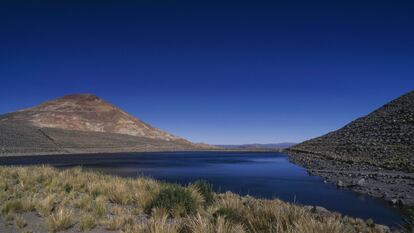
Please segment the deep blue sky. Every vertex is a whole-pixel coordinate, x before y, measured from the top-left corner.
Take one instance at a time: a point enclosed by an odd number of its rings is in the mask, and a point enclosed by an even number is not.
[[[0,2],[0,113],[10,112],[70,93],[94,93],[150,124],[193,141],[220,144],[261,142],[265,143],[291,141],[298,142],[336,129],[414,88],[414,2],[393,0],[385,1],[307,1],[286,0],[282,1],[155,1],[26,1],[8,0]]]

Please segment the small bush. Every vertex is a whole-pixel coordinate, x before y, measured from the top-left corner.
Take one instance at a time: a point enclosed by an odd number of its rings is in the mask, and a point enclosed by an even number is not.
[[[196,188],[204,198],[206,204],[209,205],[213,203],[214,201],[214,197],[213,186],[207,182],[203,180],[197,180],[191,185]]]
[[[193,213],[198,208],[197,203],[193,198],[191,192],[185,188],[175,185],[165,185],[160,191],[157,197],[155,198],[147,211],[148,212],[153,208],[162,208],[167,210],[171,216],[184,216],[187,214]]]

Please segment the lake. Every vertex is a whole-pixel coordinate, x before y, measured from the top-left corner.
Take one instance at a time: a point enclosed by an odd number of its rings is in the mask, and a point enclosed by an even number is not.
[[[305,205],[316,205],[348,215],[365,219],[372,218],[376,223],[392,225],[402,224],[400,211],[381,200],[352,192],[348,190],[338,189],[335,185],[324,183],[321,178],[309,175],[305,169],[290,162],[287,156],[282,153],[240,152],[171,152],[167,153],[131,153],[113,154],[36,156],[14,157],[0,158],[0,165],[24,165],[47,164],[63,168],[77,166],[119,176],[128,177],[146,176],[165,181],[186,184],[199,179],[205,180],[212,184],[215,190],[220,192],[231,191],[243,195],[249,195],[262,198],[276,198]]]

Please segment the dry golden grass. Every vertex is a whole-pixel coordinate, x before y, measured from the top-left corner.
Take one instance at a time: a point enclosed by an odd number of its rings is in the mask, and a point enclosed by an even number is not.
[[[327,212],[322,214],[314,212],[307,208],[277,200],[263,200],[240,196],[232,193],[214,194],[208,184],[201,182],[185,187],[172,184],[168,184],[145,178],[132,179],[115,177],[94,172],[86,172],[79,168],[60,171],[49,167],[40,166],[38,167],[0,167],[0,206],[1,214],[6,218],[12,215],[10,222],[20,227],[24,225],[18,214],[35,211],[48,227],[49,231],[54,232],[74,227],[83,231],[88,231],[94,228],[113,230],[128,233],[214,233],[231,233],[240,232],[257,233],[262,232],[283,233],[381,233],[385,232],[371,223]]]
[[[49,216],[48,216],[47,220],[48,228],[50,232],[55,232],[65,230],[71,227],[75,222],[74,214],[73,210],[65,208],[66,207],[61,207],[61,208]]]
[[[96,221],[94,216],[89,214],[84,214],[80,216],[79,227],[81,231],[89,231],[95,227],[96,225]]]
[[[132,194],[130,189],[130,185],[129,187],[126,182],[117,182],[115,179],[115,182],[104,185],[104,193],[108,198],[110,202],[117,204],[123,205],[130,204],[133,199],[132,198]],[[115,178],[118,179],[120,178]]]
[[[239,224],[230,222],[223,217],[220,216],[214,219],[210,217],[206,216],[202,217],[199,213],[196,217],[193,217],[187,220],[185,227],[187,228],[187,231],[195,233],[242,233],[246,232],[242,224]]]
[[[169,214],[165,211],[154,210],[153,212],[153,216],[149,218],[147,222],[146,223],[136,224],[131,226],[124,231],[126,233],[179,233],[182,228],[182,226],[181,219],[169,219]]]
[[[38,200],[36,204],[35,205],[35,209],[40,216],[45,217],[49,216],[54,208],[55,201],[56,195],[54,194],[48,194],[45,198]]]
[[[20,229],[22,229],[27,226],[27,222],[26,221],[23,217],[19,216],[18,216],[14,218],[15,222],[15,225]]]
[[[17,200],[9,200],[5,202],[4,203],[1,209],[1,213],[3,214],[7,214],[20,213],[23,211],[23,204],[21,200],[19,199],[15,199]]]
[[[107,208],[108,203],[106,202],[108,202],[106,197],[100,196],[102,197],[97,197],[92,203],[92,209],[91,211],[94,216],[98,219],[103,217],[107,212],[108,206]]]
[[[83,211],[90,211],[92,208],[94,199],[89,195],[81,195],[81,196],[74,200],[73,203],[74,207],[75,207]]]
[[[101,222],[105,229],[114,231],[116,230],[120,230],[125,224],[125,220],[124,216],[111,216],[106,219],[102,221]]]

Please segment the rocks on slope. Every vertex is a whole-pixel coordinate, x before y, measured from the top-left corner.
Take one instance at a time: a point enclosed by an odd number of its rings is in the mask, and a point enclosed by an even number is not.
[[[311,174],[320,176],[342,188],[346,187],[358,192],[385,199],[395,204],[414,205],[414,108],[414,90],[392,101],[364,117],[358,119],[338,130],[294,146],[287,150],[290,155],[291,160],[307,168]]]
[[[289,151],[304,153],[328,159],[337,160],[345,162],[371,165],[391,169],[410,171],[414,171],[414,90],[390,102],[373,112],[350,123],[341,129],[291,147]]]

